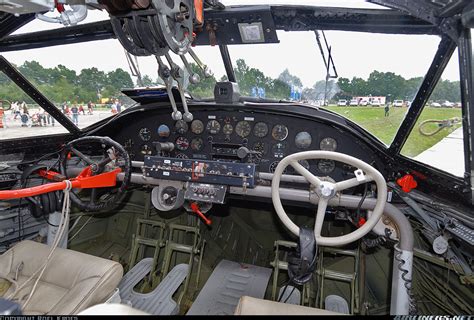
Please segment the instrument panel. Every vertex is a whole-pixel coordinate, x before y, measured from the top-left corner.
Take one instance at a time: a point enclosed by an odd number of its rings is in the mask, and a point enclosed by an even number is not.
[[[189,123],[182,120],[173,121],[168,114],[159,115],[137,119],[119,131],[115,138],[118,142],[122,143],[130,154],[132,160],[143,161],[145,156],[159,156],[186,159],[206,160],[255,164],[257,172],[273,172],[281,159],[290,154],[303,151],[316,150],[336,151],[349,154],[370,163],[374,162],[374,153],[362,142],[332,126],[306,118],[259,112],[251,112],[216,110],[217,111],[193,112],[194,120]],[[353,172],[353,168],[344,167],[345,165],[329,160],[302,160],[301,164],[315,175],[322,176],[329,176],[335,179],[347,178],[347,172]],[[290,174],[295,172],[292,167],[287,167],[286,173]]]

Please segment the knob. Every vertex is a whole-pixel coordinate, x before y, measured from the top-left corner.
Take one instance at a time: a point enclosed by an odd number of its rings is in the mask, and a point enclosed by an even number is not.
[[[241,159],[243,159],[248,156],[249,153],[250,155],[250,150],[246,147],[242,147],[244,146],[240,147],[237,151],[237,156]]]
[[[161,152],[168,152],[173,151],[175,147],[173,142],[163,142],[165,143],[159,142],[154,142],[155,146],[156,149],[158,153]]]

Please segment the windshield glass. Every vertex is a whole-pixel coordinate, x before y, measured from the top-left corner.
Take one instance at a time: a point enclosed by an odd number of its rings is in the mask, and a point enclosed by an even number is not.
[[[458,65],[458,50],[455,50],[445,71],[433,91],[421,114],[401,151],[401,154],[455,175],[463,178],[465,172],[464,143],[462,123],[460,79]],[[450,80],[451,76],[449,74],[451,70],[455,70],[455,78]]]
[[[326,84],[326,68],[318,46],[314,32],[277,32],[280,44],[241,45],[228,46],[242,95],[298,101],[326,108],[342,115],[363,127],[387,145],[391,143],[425,74],[428,69],[439,43],[439,38],[435,36],[373,34],[357,32],[329,31],[324,34],[318,33],[327,59],[328,55],[323,38],[325,36],[331,49],[332,57],[338,78],[329,78]],[[329,74],[335,75],[332,66]]]

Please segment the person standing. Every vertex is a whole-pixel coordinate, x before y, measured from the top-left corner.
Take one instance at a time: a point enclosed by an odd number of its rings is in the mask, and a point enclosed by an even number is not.
[[[388,117],[389,115],[389,106],[388,102],[385,106],[385,117]]]
[[[17,101],[16,101],[12,103],[11,107],[13,114],[14,112],[14,118],[12,119],[16,120],[18,118],[16,117],[21,117],[20,108]]]
[[[93,114],[93,105],[91,101],[89,101],[89,103],[87,105],[88,110],[88,114],[91,115]]]
[[[25,114],[29,115],[29,113],[27,105],[24,100],[21,105],[21,107],[23,110],[23,114]]]
[[[120,113],[121,111],[121,104],[119,100],[120,99],[116,99],[115,101],[116,105],[117,113]]]
[[[73,123],[77,126],[78,126],[78,122],[79,110],[76,104],[75,103],[71,109],[72,117],[72,119]]]

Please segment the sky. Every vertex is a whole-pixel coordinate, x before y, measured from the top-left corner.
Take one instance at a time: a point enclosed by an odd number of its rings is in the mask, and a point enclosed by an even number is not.
[[[415,35],[390,35],[352,32],[326,31],[326,36],[333,54],[333,58],[339,77],[351,78],[355,76],[366,79],[373,70],[394,72],[406,78],[421,76],[425,74],[435,53],[440,40],[438,36]],[[259,69],[269,76],[276,78],[286,68],[293,74],[299,77],[305,87],[310,87],[317,81],[325,78],[325,67],[313,32],[289,32],[278,31],[279,44],[229,45],[230,56],[234,62],[240,58],[245,59],[248,65]],[[120,68],[129,71],[123,48],[116,39],[98,41],[5,53],[3,54],[8,60],[18,65],[26,61],[35,60],[50,68],[62,64],[79,72],[84,68],[96,67],[107,72]],[[194,49],[203,62],[208,65],[218,80],[225,72],[218,47],[201,46]],[[298,2],[309,5],[334,6],[355,6],[363,8],[379,8],[378,6],[358,0],[340,0],[336,1],[312,0]],[[139,65],[142,75],[148,74],[153,79],[157,78],[157,61],[151,57],[138,57]],[[15,34],[56,28],[60,25],[35,20],[18,30]],[[456,52],[443,75],[443,79],[460,80]],[[238,4],[281,4],[294,3],[290,0],[282,1],[277,0],[265,1],[227,0],[222,2],[227,5]],[[89,15],[85,22],[100,21],[108,18],[107,13],[89,9]],[[180,59],[174,55],[175,61],[180,65]]]

